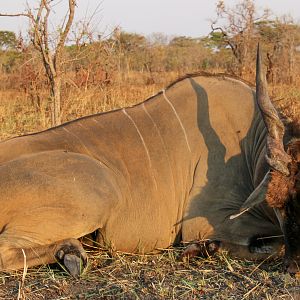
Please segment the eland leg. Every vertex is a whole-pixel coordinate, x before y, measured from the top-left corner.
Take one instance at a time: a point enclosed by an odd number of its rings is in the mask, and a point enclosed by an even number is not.
[[[49,264],[57,262],[62,264],[71,275],[75,277],[79,276],[82,272],[87,263],[87,255],[80,242],[75,239],[67,239],[50,245],[40,246],[35,246],[31,248],[21,249],[23,248],[12,248],[4,246],[0,247],[0,267],[1,271],[9,271],[21,269],[26,265],[27,267],[31,267],[43,264]]]
[[[228,242],[224,241],[220,241],[210,240],[202,242],[197,242],[197,241],[190,243],[182,253],[181,258],[187,257],[191,258],[196,256],[205,257],[210,256],[220,251],[227,251],[230,255],[241,259],[258,260],[262,260],[274,257],[279,256],[282,248],[282,242],[277,239],[265,239],[253,238],[248,245],[241,245]]]

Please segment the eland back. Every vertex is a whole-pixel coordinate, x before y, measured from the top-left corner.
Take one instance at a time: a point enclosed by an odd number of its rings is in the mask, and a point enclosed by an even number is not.
[[[292,233],[293,239],[288,239],[290,230],[287,224],[291,219],[286,212],[290,197],[299,201],[299,137],[289,137],[289,151],[283,141],[284,127],[266,93],[266,87],[258,58],[257,92],[248,84],[239,79],[226,75],[214,75],[202,74],[188,76],[175,82],[158,94],[135,106],[85,117],[41,132],[14,138],[0,143],[0,270],[11,270],[23,267],[25,253],[28,267],[58,261],[63,263],[72,275],[80,274],[80,265],[86,263],[87,256],[78,239],[87,235],[96,243],[117,250],[135,253],[147,253],[183,242],[211,240],[241,257],[254,258],[263,258],[279,250],[282,243],[286,244],[286,268],[294,273],[300,245],[291,243],[300,230]],[[278,200],[274,191],[278,185],[274,180],[279,181],[288,191]],[[261,238],[284,235],[285,238],[272,239],[268,245],[258,242]]]

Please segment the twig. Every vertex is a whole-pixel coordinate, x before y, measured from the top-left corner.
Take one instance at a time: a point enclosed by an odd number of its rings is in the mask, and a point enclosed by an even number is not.
[[[27,273],[27,268],[28,270],[26,255],[24,250],[22,248],[23,258],[24,256],[24,261],[23,272],[21,282],[19,282],[18,297],[17,299],[20,300],[25,299],[24,291],[23,291],[25,284],[25,280]]]
[[[250,290],[246,293],[244,295],[242,299],[245,299],[246,298],[255,290],[262,284],[260,283],[259,283]]]

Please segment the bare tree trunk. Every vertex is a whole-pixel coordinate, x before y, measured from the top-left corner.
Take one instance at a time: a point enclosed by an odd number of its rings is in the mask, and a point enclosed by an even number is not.
[[[61,83],[62,81],[60,76],[58,76],[53,78],[53,82],[51,82],[51,118],[52,126],[56,126],[60,124],[61,124]]]
[[[295,63],[294,56],[294,42],[292,39],[289,43],[288,48],[289,46],[288,53],[288,74],[289,78],[288,79],[288,83],[292,84],[294,81],[294,67]]]

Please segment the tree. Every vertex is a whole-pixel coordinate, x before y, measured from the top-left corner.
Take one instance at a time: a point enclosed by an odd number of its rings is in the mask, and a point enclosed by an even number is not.
[[[59,125],[61,122],[61,88],[62,84],[63,60],[63,49],[74,18],[76,0],[68,0],[68,12],[65,19],[66,21],[60,26],[59,26],[57,38],[53,40],[49,31],[49,17],[51,12],[53,12],[53,7],[57,4],[52,0],[41,0],[38,9],[35,11],[29,7],[26,12],[17,14],[5,14],[1,13],[0,16],[16,17],[23,16],[29,18],[31,26],[29,33],[30,33],[31,41],[34,46],[39,52],[41,56],[46,74],[50,84],[50,97],[52,101],[51,116],[52,126]],[[51,47],[52,43],[55,45]]]
[[[190,47],[196,45],[200,43],[200,39],[190,37],[182,36],[177,36],[179,37],[175,37],[170,41],[169,45],[171,46],[180,47]]]
[[[231,49],[233,55],[237,62],[237,72],[239,76],[242,76],[249,71],[250,63],[252,60],[253,53],[257,43],[257,37],[255,29],[255,23],[267,19],[269,15],[269,11],[265,10],[261,15],[257,15],[254,0],[243,0],[232,8],[225,7],[224,1],[220,0],[217,4],[217,19],[212,22],[212,38],[218,39],[221,44]],[[217,25],[221,20],[225,20],[225,25]],[[215,35],[217,31],[219,34]]]
[[[145,50],[148,45],[146,38],[142,35],[134,33],[130,33],[122,31],[121,27],[117,27],[114,31],[111,38],[115,46],[114,47],[117,52],[117,54],[119,61],[118,66],[119,64],[118,70],[120,74],[122,70],[127,70],[127,74],[133,69],[141,71],[143,67],[143,62],[145,55]]]
[[[10,31],[0,31],[0,48],[3,50],[8,50],[15,49],[17,45],[17,39],[15,33]]]
[[[300,43],[299,25],[294,24],[293,20],[289,18],[285,17],[256,23],[256,28],[259,34],[260,38],[264,43],[265,51],[267,54],[267,78],[268,82],[276,83],[280,82],[293,83],[295,72],[295,56],[296,48]]]
[[[18,60],[20,56],[20,51],[18,51],[19,42],[16,37],[15,33],[10,31],[0,31],[0,70],[6,73],[12,72],[11,71]]]

